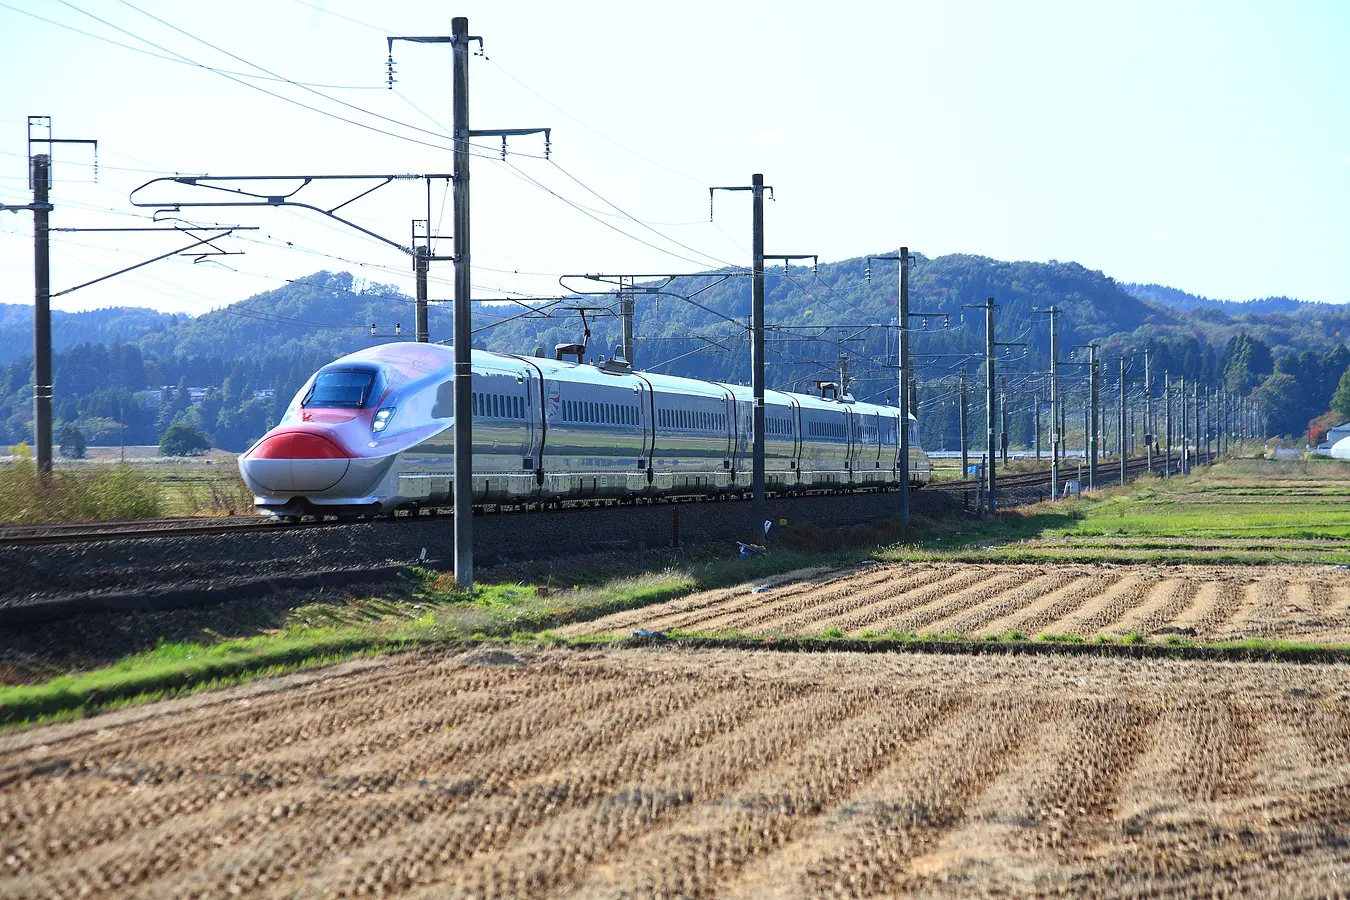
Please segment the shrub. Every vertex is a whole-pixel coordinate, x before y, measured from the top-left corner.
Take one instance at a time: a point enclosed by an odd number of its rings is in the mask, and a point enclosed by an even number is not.
[[[162,437],[159,446],[159,451],[162,456],[179,456],[196,455],[211,448],[210,441],[205,433],[193,428],[187,423],[181,421],[171,424]]]
[[[0,464],[0,522],[52,522],[97,519],[132,519],[156,517],[162,514],[162,502],[158,485],[149,475],[128,465],[99,466],[80,472],[54,470],[45,479],[40,477],[28,446],[10,447],[13,460],[7,464]]]

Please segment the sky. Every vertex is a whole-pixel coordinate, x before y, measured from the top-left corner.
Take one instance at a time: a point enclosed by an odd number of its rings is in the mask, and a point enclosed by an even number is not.
[[[395,43],[395,90],[386,88],[386,35],[448,35],[451,15],[465,15],[487,53],[471,60],[470,111],[473,128],[551,127],[548,160],[540,136],[511,138],[505,161],[494,138],[477,138],[472,163],[472,276],[476,298],[556,295],[560,276],[578,273],[681,273],[749,263],[749,195],[720,193],[710,222],[708,185],[744,185],[759,171],[775,191],[765,215],[768,253],[814,253],[830,261],[909,246],[925,254],[974,253],[1002,259],[1073,260],[1123,281],[1157,282],[1223,300],[1285,295],[1307,300],[1350,302],[1350,90],[1350,4],[1335,2],[836,2],[380,2],[352,0],[129,0],[0,0],[0,204],[27,203],[26,116],[50,115],[56,137],[98,139],[97,181],[87,145],[56,147],[53,227],[144,227],[152,210],[129,204],[132,189],[160,175],[433,174],[450,172],[451,54],[446,45]],[[199,220],[259,227],[219,243],[234,255],[202,260],[176,256],[57,298],[56,310],[132,305],[197,314],[329,268],[413,292],[411,264],[402,251],[307,210],[254,208],[184,211]],[[53,235],[52,290],[63,290],[186,244],[177,233],[61,233]],[[452,219],[446,182],[396,181],[344,209],[355,223],[404,245],[414,218],[427,218],[448,239]],[[32,303],[31,213],[0,213],[0,302]],[[333,182],[304,189],[315,205],[332,206],[370,186]],[[163,184],[137,195],[146,201],[202,199],[201,189]],[[451,297],[451,263],[432,268],[431,299]]]

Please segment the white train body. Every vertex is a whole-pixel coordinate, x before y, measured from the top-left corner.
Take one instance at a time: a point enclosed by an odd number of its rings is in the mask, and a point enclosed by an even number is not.
[[[561,500],[739,494],[751,488],[751,422],[753,399],[750,388],[633,371],[475,350],[473,354],[473,487],[475,504],[505,504]],[[260,511],[279,515],[387,513],[399,508],[445,505],[453,500],[453,349],[444,345],[402,342],[379,345],[342,358],[318,371],[297,394],[280,423],[239,458],[240,469]],[[768,390],[766,394],[766,489],[773,492],[891,487],[899,483],[898,409],[879,405]],[[910,417],[910,482],[917,488],[931,480],[931,467]]]

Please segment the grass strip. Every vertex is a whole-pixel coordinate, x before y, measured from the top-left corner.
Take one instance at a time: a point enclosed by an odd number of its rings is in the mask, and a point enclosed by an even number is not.
[[[620,638],[606,634],[567,639],[551,635],[540,636],[542,644],[583,649],[606,648],[674,648],[696,650],[720,649],[818,653],[829,652],[860,653],[932,653],[958,655],[996,655],[1083,656],[1143,660],[1160,660],[1342,664],[1350,662],[1350,645],[1331,646],[1257,639],[1238,642],[1200,644],[1182,640],[1147,643],[1130,634],[1119,639],[1085,639],[1051,635],[1037,640],[1013,639],[1003,636],[975,639],[957,635],[886,635],[874,637],[840,638],[824,635],[751,637],[737,634],[717,635],[672,632],[663,635]]]
[[[406,642],[355,629],[260,636],[211,644],[171,643],[128,657],[114,665],[86,673],[58,677],[42,684],[0,688],[0,727],[73,717],[136,703],[239,682],[304,667],[334,662],[361,654],[385,652],[407,646]]]

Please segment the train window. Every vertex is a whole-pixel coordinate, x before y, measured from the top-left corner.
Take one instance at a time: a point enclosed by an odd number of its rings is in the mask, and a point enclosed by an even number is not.
[[[302,407],[359,409],[364,407],[369,399],[375,384],[377,374],[373,371],[350,370],[340,371],[322,371],[317,375],[313,384],[300,403]]]

